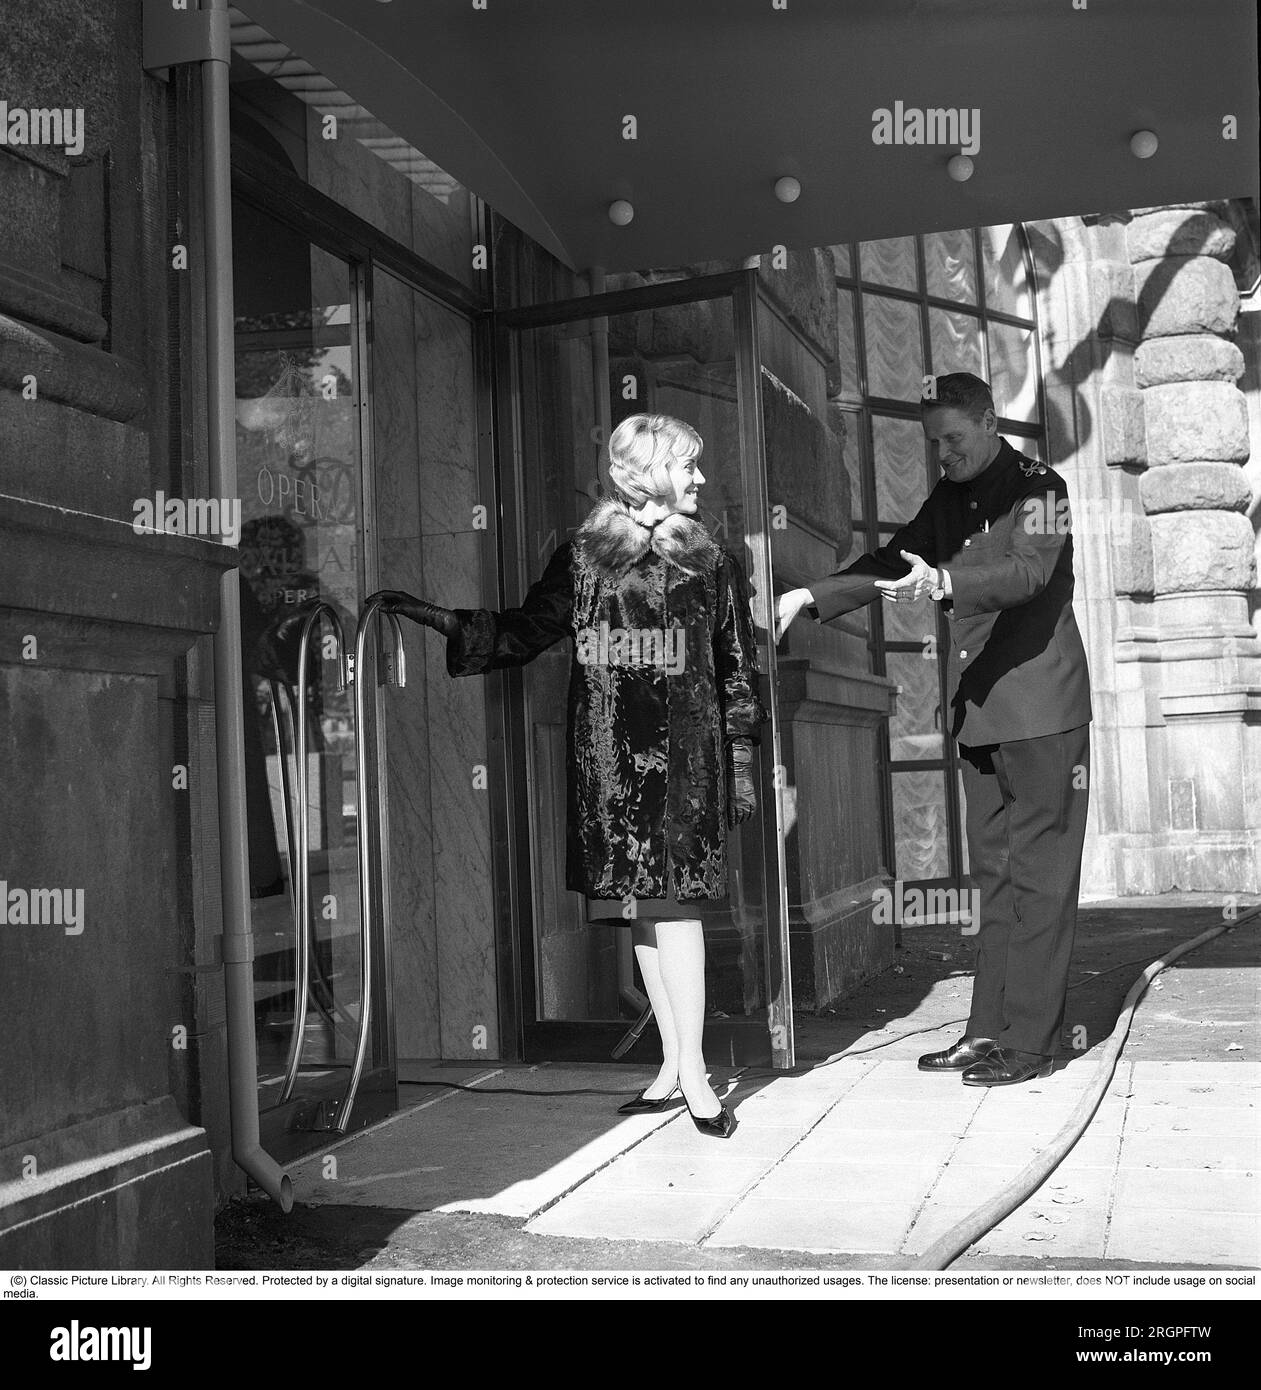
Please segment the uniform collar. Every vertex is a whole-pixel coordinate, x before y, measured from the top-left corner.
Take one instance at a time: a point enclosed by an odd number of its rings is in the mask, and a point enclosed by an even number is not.
[[[978,503],[978,510],[988,510],[1005,484],[1010,480],[1016,457],[1016,451],[1000,436],[999,448],[994,458],[980,474],[962,485],[969,500]]]

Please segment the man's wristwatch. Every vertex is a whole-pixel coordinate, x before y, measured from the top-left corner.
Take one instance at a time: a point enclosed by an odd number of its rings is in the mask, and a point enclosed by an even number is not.
[[[935,601],[941,601],[945,599],[946,593],[942,571],[938,568],[934,568],[933,573],[935,577],[935,582],[929,587],[929,597]]]

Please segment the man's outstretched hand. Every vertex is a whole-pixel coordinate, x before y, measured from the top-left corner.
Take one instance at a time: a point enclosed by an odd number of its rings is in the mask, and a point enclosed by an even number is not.
[[[894,602],[915,602],[940,584],[940,577],[937,570],[920,557],[910,552],[900,551],[901,556],[912,568],[904,578],[896,580],[876,580],[874,586],[882,591],[884,597]]]

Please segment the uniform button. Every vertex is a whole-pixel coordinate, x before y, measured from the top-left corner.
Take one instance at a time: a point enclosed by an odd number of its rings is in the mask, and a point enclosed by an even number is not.
[[[975,501],[970,501],[970,509],[976,510],[979,504]]]
[[[964,543],[965,547],[966,547],[970,546],[971,542],[971,540],[969,539],[964,541]]]
[[[960,659],[966,659],[968,655],[967,650],[960,650]]]

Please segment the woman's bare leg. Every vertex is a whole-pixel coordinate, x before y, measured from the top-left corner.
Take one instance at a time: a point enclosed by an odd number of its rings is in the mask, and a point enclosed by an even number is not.
[[[669,1001],[677,1042],[678,1080],[685,1099],[693,1115],[699,1118],[710,1118],[719,1115],[721,1103],[709,1083],[703,1056],[703,1033],[705,998],[705,947],[701,920],[686,919],[657,922],[656,927],[657,955],[661,981]]]
[[[678,1081],[678,1035],[673,1016],[671,1003],[661,978],[655,921],[634,922],[632,929],[635,955],[662,1041],[663,1061],[657,1077],[644,1091],[645,1099],[656,1100],[665,1098],[675,1087]]]

